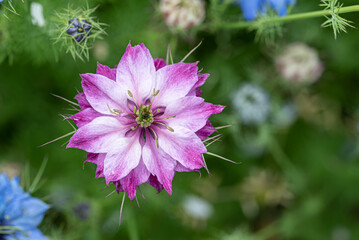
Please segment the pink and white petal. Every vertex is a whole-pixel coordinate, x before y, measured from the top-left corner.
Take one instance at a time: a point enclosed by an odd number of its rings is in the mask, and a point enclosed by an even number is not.
[[[173,127],[174,126],[179,126],[184,127],[194,132],[199,130],[204,127],[209,117],[213,114],[217,114],[221,112],[225,108],[220,105],[215,105],[208,103],[204,102],[204,99],[197,97],[188,96],[180,99],[178,101],[170,103],[166,108],[164,117],[171,116],[175,116],[177,117],[167,120],[169,126]]]
[[[159,94],[154,98],[153,106],[166,106],[170,102],[175,101],[181,98],[186,96],[196,83],[198,80],[197,72],[198,70],[197,63],[175,63],[177,64],[168,65],[162,68],[157,71],[156,82],[156,90],[160,90]]]
[[[105,65],[103,65],[99,63],[97,63],[97,69],[96,73],[100,75],[102,75],[112,80],[116,81],[116,68],[113,69]]]
[[[150,173],[147,169],[142,160],[141,159],[137,167],[132,170],[128,175],[123,178],[119,180],[123,191],[126,191],[130,200],[134,199],[136,195],[137,186],[138,186],[143,183],[147,182],[150,175]]]
[[[199,169],[203,167],[204,163],[202,157],[202,153],[208,152],[207,150],[202,142],[195,133],[188,129],[183,127],[177,126],[173,126],[174,132],[170,132],[169,130],[165,129],[161,129],[156,127],[156,132],[158,136],[159,147],[165,152],[180,163],[187,168],[193,169]]]
[[[172,193],[172,181],[175,173],[174,169],[176,165],[176,161],[161,149],[156,147],[155,140],[151,137],[147,137],[146,142],[144,146],[142,155],[144,163],[149,171],[155,176],[156,176],[158,180],[163,186],[166,191],[171,195]]]
[[[166,67],[166,63],[165,60],[160,58],[156,58],[155,60],[154,58],[154,63],[156,71],[164,67],[165,65]]]
[[[142,150],[139,140],[140,131],[137,131],[133,136],[125,138],[127,140],[116,144],[116,151],[112,151],[106,155],[104,163],[104,173],[107,184],[112,181],[117,181],[123,178],[129,174],[131,170],[132,170],[138,166],[140,161]]]
[[[77,126],[79,128],[89,123],[93,120],[98,117],[103,116],[103,115],[96,111],[92,108],[87,108],[79,112],[74,115],[69,117],[69,119],[72,119]]]
[[[75,97],[76,101],[77,100],[79,105],[82,110],[87,108],[91,108],[91,106],[89,102],[88,102],[84,93],[82,92],[83,93],[78,93]]]
[[[84,150],[88,152],[95,153],[105,153],[113,151],[117,149],[119,145],[127,144],[128,140],[125,136],[125,134],[128,129],[128,127],[122,125],[120,121],[114,117],[106,117],[105,116],[96,118],[91,122],[79,128],[71,138],[66,148],[76,148]]]
[[[157,177],[151,174],[147,182],[147,183],[151,185],[155,188],[156,188],[157,192],[159,193],[164,189],[163,185],[159,182]]]
[[[217,131],[216,130],[210,122],[211,121],[207,120],[206,125],[202,128],[196,132],[196,135],[202,140],[208,137],[213,134],[213,133]]]
[[[127,95],[126,91],[122,89],[117,83],[104,76],[95,74],[81,74],[82,80],[82,85],[86,98],[93,108],[97,111],[103,114],[111,114],[110,109],[114,109],[121,110],[125,109],[127,101]]]
[[[143,101],[150,97],[153,89],[155,85],[155,75],[156,70],[154,65],[154,61],[148,49],[142,43],[133,47],[129,44],[123,56],[120,61],[119,65],[117,66],[116,81],[126,93],[129,89],[134,96],[136,100],[139,105],[143,104]]]
[[[202,86],[210,75],[208,74],[200,74],[202,75],[198,75],[198,81],[196,83],[187,95],[188,96],[199,96],[197,97],[201,96],[201,89],[200,91],[199,87]]]

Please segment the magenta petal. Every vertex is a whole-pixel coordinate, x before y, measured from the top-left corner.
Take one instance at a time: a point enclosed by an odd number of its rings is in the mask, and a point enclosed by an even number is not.
[[[89,123],[96,118],[102,116],[101,114],[96,111],[92,108],[87,108],[83,110],[68,118],[71,119],[72,119],[77,126],[77,127],[81,127]]]
[[[111,80],[108,78],[101,75],[93,74],[81,74],[82,80],[82,85],[86,98],[94,109],[99,112],[103,114],[111,114],[110,109],[114,109],[121,110],[125,109],[125,104],[127,101],[127,92],[120,88],[120,87],[116,82]]]
[[[195,87],[198,87],[196,88],[203,86],[201,85],[205,85],[204,84],[210,75],[211,74],[200,74],[202,75],[198,75],[198,80],[196,84],[195,83]]]
[[[154,100],[154,106],[165,106],[169,103],[177,100],[181,98],[186,96],[198,80],[197,72],[198,70],[197,63],[175,63],[177,64],[168,65],[162,68],[157,71],[157,81],[156,90],[161,90]]]
[[[148,137],[146,143],[143,148],[143,160],[147,168],[152,174],[156,176],[158,180],[163,186],[167,192],[171,195],[172,193],[172,182],[174,175],[174,169],[176,165],[176,160],[175,160],[167,154],[160,148],[156,148],[155,142],[152,137]]]
[[[210,75],[208,74],[200,74],[202,75],[198,75],[198,81],[196,83],[187,95],[188,96],[197,96],[197,97],[201,96],[201,90],[198,88],[202,86]]]
[[[155,85],[155,74],[156,70],[154,65],[154,61],[148,49],[142,44],[137,45],[133,47],[129,44],[117,68],[116,78],[116,82],[120,85],[122,90],[126,92],[130,90],[134,96],[139,105],[143,103],[141,102],[151,96],[152,91]]]
[[[196,132],[196,135],[202,140],[208,137],[215,132],[216,132],[216,130],[209,121],[207,121],[205,126]]]
[[[76,101],[77,100],[80,107],[82,109],[90,108],[91,106],[89,102],[88,102],[84,93],[78,93],[75,97]]]
[[[119,188],[120,187],[116,188],[119,190],[126,191],[130,200],[134,199],[136,195],[136,190],[137,186],[147,181],[150,175],[149,171],[148,171],[143,162],[144,161],[140,161],[137,167],[132,170],[128,175],[123,178],[119,180],[121,187]]]
[[[128,139],[124,137],[127,128],[122,125],[120,121],[113,117],[98,117],[91,122],[79,128],[76,132],[71,138],[67,148],[78,148],[84,150],[88,152],[97,153],[105,153],[110,152],[117,151],[119,145],[123,145],[127,143]]]
[[[147,182],[155,188],[157,189],[158,193],[159,193],[164,189],[163,185],[159,182],[157,177],[151,174]]]
[[[130,137],[126,137],[124,142],[119,143],[115,143],[115,147],[116,151],[112,151],[107,154],[104,164],[104,173],[107,184],[112,181],[117,181],[123,178],[129,174],[131,170],[138,166],[139,164],[142,152],[142,148],[139,141],[140,131],[137,131],[136,134]]]
[[[102,75],[110,79],[115,81],[116,79],[116,68],[112,69],[109,67],[105,65],[103,65],[99,63],[97,63],[97,69],[96,73],[100,75]]]
[[[178,126],[173,127],[174,131],[175,132],[171,132],[166,129],[157,129],[158,136],[159,146],[165,152],[180,163],[187,168],[194,169],[201,169],[204,165],[202,153],[208,152],[202,142],[195,133],[185,128]]]
[[[164,59],[156,58],[155,60],[154,58],[154,63],[156,70],[158,70],[164,67],[165,65],[166,67],[166,63]]]
[[[197,97],[184,97],[175,102],[170,103],[166,108],[165,116],[176,116],[175,118],[168,120],[168,124],[172,127],[175,126],[179,126],[184,127],[194,132],[195,132],[202,128],[206,123],[209,117],[213,114],[217,114],[221,112],[224,108],[223,106],[219,105],[215,105],[208,103],[204,102],[204,99]]]

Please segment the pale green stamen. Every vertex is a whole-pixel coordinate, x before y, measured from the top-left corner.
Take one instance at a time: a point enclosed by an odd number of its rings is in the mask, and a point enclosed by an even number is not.
[[[109,110],[112,114],[118,115],[123,112],[124,111],[122,111],[115,109],[111,109],[109,105],[107,103],[107,106]]]

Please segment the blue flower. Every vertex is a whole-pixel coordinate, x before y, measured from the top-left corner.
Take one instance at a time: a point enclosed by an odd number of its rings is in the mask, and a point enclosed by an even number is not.
[[[0,240],[47,240],[47,238],[36,228],[41,222],[45,213],[49,208],[49,206],[40,200],[31,196],[23,191],[19,184],[19,178],[14,178],[10,180],[4,173],[0,175]]]
[[[273,9],[277,12],[279,16],[283,16],[287,14],[287,9],[288,5],[293,5],[295,2],[295,0],[236,0],[238,1],[242,9],[245,20],[249,21],[253,20],[257,17],[258,13],[265,14],[267,10],[268,6],[269,7]]]

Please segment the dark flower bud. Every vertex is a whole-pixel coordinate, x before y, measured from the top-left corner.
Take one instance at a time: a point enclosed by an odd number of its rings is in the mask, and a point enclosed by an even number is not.
[[[73,37],[73,39],[77,41],[77,42],[81,42],[84,39],[91,34],[91,30],[92,26],[91,25],[87,20],[81,19],[81,20],[75,17],[69,21],[68,24],[69,26],[66,33]]]
[[[89,216],[90,212],[90,206],[88,204],[84,203],[79,203],[73,208],[73,212],[76,217],[81,220],[87,220]]]

